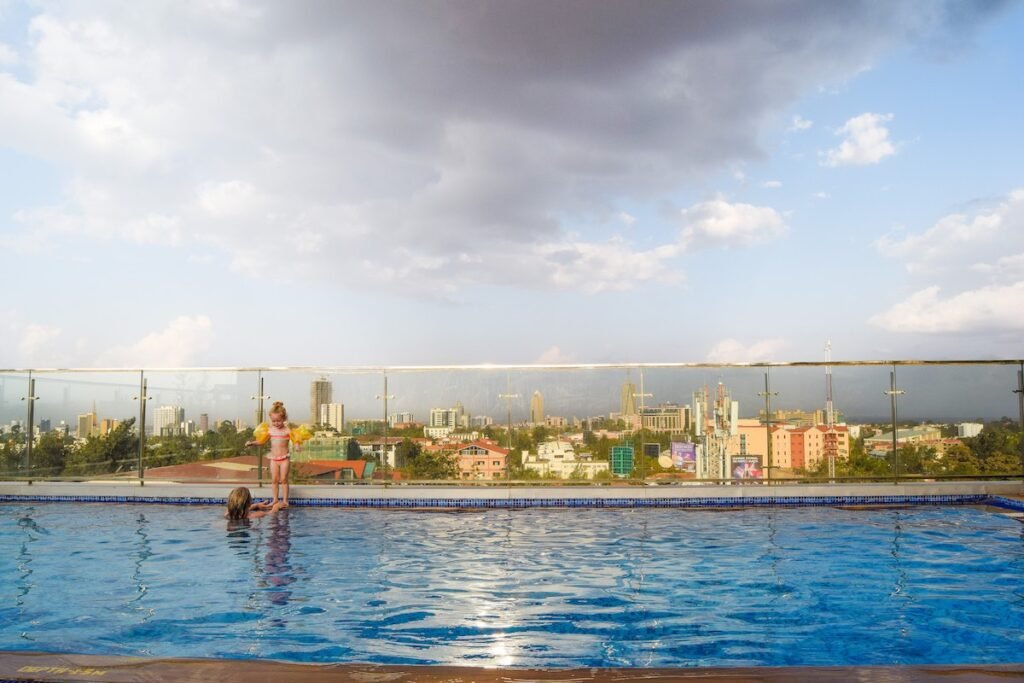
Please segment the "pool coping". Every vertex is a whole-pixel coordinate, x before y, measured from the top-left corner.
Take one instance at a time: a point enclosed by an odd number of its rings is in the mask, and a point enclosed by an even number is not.
[[[291,487],[291,504],[296,507],[336,507],[410,509],[633,508],[713,508],[765,506],[813,506],[923,504],[981,504],[993,500],[1001,507],[1024,511],[1024,481],[1002,481],[809,484],[661,486],[497,486],[493,487],[372,485],[358,486],[304,485]],[[143,486],[136,482],[20,482],[0,482],[0,502],[65,502],[206,505],[224,505],[228,492],[238,484],[150,482]],[[269,499],[270,488],[251,486],[257,499]]]
[[[96,681],[107,683],[140,683],[154,681],[188,681],[207,680],[225,683],[249,683],[270,679],[278,683],[369,683],[506,683],[544,681],[563,681],[599,683],[637,681],[651,682],[696,679],[723,682],[746,682],[763,681],[769,683],[824,681],[883,681],[890,682],[943,681],[1001,681],[1010,678],[1024,679],[1024,663],[901,666],[773,667],[618,668],[532,669],[444,666],[405,666],[362,664],[299,664],[266,660],[143,658],[31,652],[0,651],[0,682],[37,683]]]

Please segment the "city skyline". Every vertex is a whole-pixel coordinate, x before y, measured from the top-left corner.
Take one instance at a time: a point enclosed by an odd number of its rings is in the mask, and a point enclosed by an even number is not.
[[[764,368],[704,369],[529,371],[514,374],[480,371],[389,374],[389,415],[414,415],[417,422],[430,423],[432,410],[452,414],[446,420],[455,426],[465,426],[475,417],[490,417],[499,427],[507,421],[507,410],[511,406],[513,421],[540,423],[531,412],[540,407],[546,416],[580,419],[619,413],[631,395],[636,402],[643,384],[645,409],[667,404],[690,405],[695,391],[722,382],[739,401],[741,417],[756,417],[763,410]],[[908,393],[899,398],[900,419],[956,422],[1017,416],[1016,365],[994,366],[909,366],[897,368],[897,384]],[[154,425],[163,406],[184,408],[187,420],[198,422],[204,413],[214,425],[225,419],[254,425],[256,373],[208,373],[149,378],[147,427]],[[138,416],[138,379],[124,374],[116,384],[85,380],[82,373],[65,377],[42,374],[36,376],[35,420],[73,423],[79,414],[95,411],[97,418],[125,419]],[[383,420],[380,375],[347,376],[318,373],[310,375],[284,373],[264,378],[265,413],[274,400],[283,400],[294,423],[309,423],[301,404],[309,400],[312,386],[320,386],[321,396],[333,395],[333,420]],[[890,403],[887,395],[890,367],[834,367],[835,409],[852,422],[888,422]],[[771,369],[772,410],[824,410],[826,406],[824,367]],[[0,423],[25,420],[25,380],[0,375]],[[116,379],[99,374],[94,378]]]
[[[690,2],[667,3],[431,0],[398,6],[369,2],[147,3],[133,11],[104,2],[0,1],[0,230],[8,253],[2,277],[8,291],[25,293],[0,305],[0,368],[282,366],[776,361],[821,359],[825,339],[835,340],[834,359],[1019,358],[1024,321],[1024,178],[1020,171],[1024,11],[1021,2],[942,3]]]

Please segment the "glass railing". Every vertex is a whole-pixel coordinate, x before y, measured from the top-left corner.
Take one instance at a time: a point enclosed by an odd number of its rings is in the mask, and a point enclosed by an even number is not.
[[[267,422],[275,401],[283,402],[295,434],[305,425],[309,439],[290,446],[290,479],[293,484],[367,485],[688,485],[692,484],[755,485],[788,482],[830,482],[1023,477],[1022,360],[880,361],[749,364],[643,364],[536,366],[233,368],[150,370],[0,370],[0,478],[7,480],[68,480],[210,482],[270,482],[269,443],[252,445],[257,425]]]

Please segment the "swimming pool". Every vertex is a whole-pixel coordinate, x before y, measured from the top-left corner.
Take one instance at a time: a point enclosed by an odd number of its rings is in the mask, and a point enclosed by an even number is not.
[[[175,657],[265,658],[301,662],[359,662],[527,667],[634,666],[750,666],[995,663],[1020,661],[1024,635],[1024,524],[976,507],[916,507],[903,509],[761,508],[724,511],[649,509],[491,510],[474,512],[301,508],[232,527],[210,506],[0,503],[0,649]]]

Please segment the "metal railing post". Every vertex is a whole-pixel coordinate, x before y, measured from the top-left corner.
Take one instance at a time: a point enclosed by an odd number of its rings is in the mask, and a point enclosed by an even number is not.
[[[262,371],[257,371],[257,394],[250,397],[253,400],[257,400],[257,411],[256,416],[257,422],[257,426],[264,421],[264,400],[271,398],[264,393],[264,380],[262,376]],[[257,483],[258,487],[262,488],[263,482],[262,454],[261,447],[257,444]]]
[[[32,453],[34,438],[34,402],[40,399],[35,394],[35,379],[31,377],[31,371],[29,371],[28,388],[27,396],[22,398],[27,404],[27,428],[26,432],[27,436],[26,448],[24,460],[24,469],[27,471],[31,469]]]
[[[148,400],[152,397],[147,396],[147,387],[148,381],[144,375],[144,370],[140,370],[140,391],[138,396],[132,398],[138,400],[140,404],[139,420],[138,425],[139,438],[138,459],[138,477],[140,485],[144,485],[144,462],[145,440],[146,409]]]
[[[773,465],[772,458],[772,439],[771,426],[772,422],[770,408],[770,401],[772,396],[777,396],[779,392],[770,392],[770,380],[769,378],[770,368],[766,368],[765,375],[765,390],[757,394],[765,398],[765,419],[766,437],[767,443],[766,450],[767,464],[766,462],[767,478],[767,485],[772,485],[771,481]]]
[[[891,400],[892,430],[892,444],[894,463],[894,482],[898,483],[900,476],[900,467],[898,446],[897,425],[897,397],[905,393],[903,390],[898,390],[896,386],[895,373],[895,364],[890,374],[890,390],[882,393],[890,396]]]

